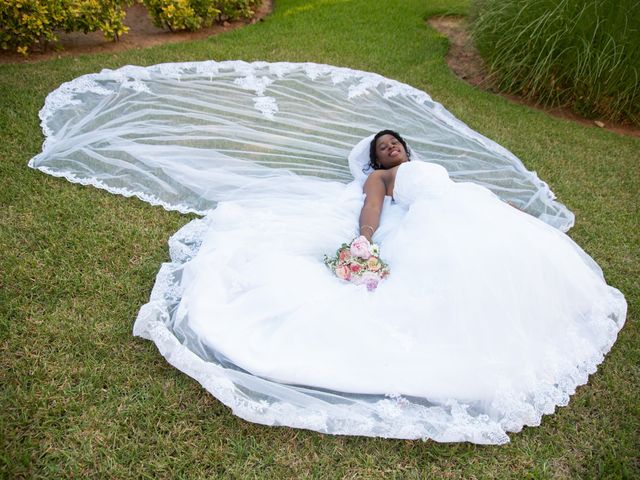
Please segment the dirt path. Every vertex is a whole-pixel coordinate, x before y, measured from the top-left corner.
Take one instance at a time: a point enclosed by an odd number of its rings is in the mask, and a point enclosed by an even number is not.
[[[447,37],[450,43],[450,48],[446,57],[446,62],[456,75],[470,84],[484,90],[496,93],[495,85],[488,74],[482,59],[471,42],[467,29],[467,22],[465,17],[449,16],[433,17],[428,20],[429,25],[443,35]],[[615,124],[604,120],[589,120],[579,116],[566,108],[545,108],[514,95],[499,94],[514,102],[525,105],[529,107],[544,111],[554,116],[570,120],[597,128],[603,128],[620,134],[640,137],[640,128],[626,125]]]
[[[86,33],[59,33],[59,47],[45,52],[34,52],[25,57],[17,53],[0,50],[0,63],[17,63],[36,62],[49,59],[83,54],[100,53],[115,53],[134,48],[144,48],[160,44],[180,42],[205,38],[263,20],[272,10],[272,0],[263,0],[262,4],[257,10],[253,18],[245,21],[226,22],[222,25],[216,25],[194,32],[180,32],[174,33],[154,26],[143,5],[137,3],[127,8],[125,23],[130,29],[118,42],[105,40],[101,32]]]

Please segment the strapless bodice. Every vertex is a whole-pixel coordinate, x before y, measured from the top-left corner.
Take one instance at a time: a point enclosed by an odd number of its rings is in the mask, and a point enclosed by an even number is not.
[[[393,197],[396,203],[408,205],[419,199],[432,198],[439,197],[448,191],[452,184],[446,169],[438,164],[415,160],[400,165],[396,174],[393,192]]]

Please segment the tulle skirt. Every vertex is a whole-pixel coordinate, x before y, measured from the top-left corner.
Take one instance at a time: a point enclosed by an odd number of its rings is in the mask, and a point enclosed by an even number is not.
[[[504,442],[504,433],[539,423],[541,415],[567,403],[576,386],[585,383],[616,339],[625,317],[626,305],[621,293],[604,282],[600,268],[564,233],[506,204],[484,188],[468,183],[455,184],[446,194],[403,205],[386,198],[380,228],[374,237],[392,272],[374,292],[338,279],[323,265],[323,257],[354,236],[363,197],[359,185],[318,184],[318,197],[312,201],[242,201],[222,203],[203,221],[193,239],[199,246],[196,254],[181,264],[179,278],[172,283],[178,302],[165,320],[183,344],[205,361],[278,385],[342,394],[414,399],[432,408],[463,405],[467,418],[462,426],[445,415],[434,420],[416,415],[428,427],[416,436],[495,443]],[[486,429],[500,430],[502,440],[486,435]],[[357,428],[339,433],[363,433]],[[292,424],[278,417],[275,423]]]

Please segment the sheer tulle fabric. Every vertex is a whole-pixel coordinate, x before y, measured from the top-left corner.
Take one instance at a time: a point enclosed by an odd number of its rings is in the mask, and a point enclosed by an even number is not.
[[[47,139],[43,151],[30,165],[52,174],[183,211],[209,212],[204,218],[190,222],[169,240],[171,261],[161,267],[149,303],[141,308],[133,333],[154,341],[167,361],[195,379],[242,418],[267,425],[285,425],[330,433],[500,444],[508,441],[507,433],[539,423],[542,415],[566,404],[577,386],[585,383],[610,348],[625,319],[626,305],[620,292],[606,285],[599,267],[563,233],[574,221],[570,211],[553,200],[549,188],[507,151],[464,126],[422,92],[372,74],[321,65],[229,62],[207,62],[123,68],[78,78],[51,94],[41,114]],[[322,263],[322,256],[354,236],[363,199],[360,177],[350,183],[346,157],[353,145],[372,132],[390,126],[406,134],[417,159],[399,168],[393,200],[386,199],[381,226],[375,237],[393,274],[372,293],[334,278]],[[537,216],[539,220],[504,204],[496,194]]]
[[[376,74],[325,65],[231,61],[223,62],[210,61],[141,67],[131,66],[85,75],[63,85],[49,95],[40,115],[46,138],[42,153],[31,160],[30,165],[47,173],[141,199],[177,211],[205,213],[221,200],[271,194],[263,191],[264,183],[255,189],[251,179],[280,178],[284,181],[276,187],[281,194],[292,172],[346,182],[353,180],[346,161],[351,148],[361,139],[381,129],[392,127],[402,132],[419,158],[444,165],[454,180],[470,181],[486,186],[506,200],[566,232],[573,223],[573,214],[556,201],[547,186],[509,151],[467,127],[423,92]],[[314,195],[303,187],[302,191],[284,190],[294,195]]]

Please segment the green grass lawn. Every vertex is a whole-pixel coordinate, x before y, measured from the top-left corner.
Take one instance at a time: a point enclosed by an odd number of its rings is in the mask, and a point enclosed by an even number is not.
[[[428,15],[468,12],[465,0],[277,0],[274,13],[263,22],[211,39],[112,54],[89,55],[37,63],[0,66],[0,247],[2,252],[0,289],[0,471],[3,478],[291,478],[638,478],[640,442],[640,342],[638,324],[640,289],[640,140],[558,119],[471,87],[454,77],[443,62],[448,42],[424,23]],[[126,65],[206,59],[224,60],[311,61],[373,71],[424,90],[472,128],[510,149],[544,180],[577,217],[570,235],[601,265],[609,283],[623,291],[629,304],[627,323],[599,371],[572,398],[570,405],[543,419],[542,425],[513,435],[505,447],[329,436],[307,431],[253,425],[235,417],[197,383],[167,364],[151,342],[132,337],[131,330],[138,308],[147,301],[159,264],[168,259],[167,238],[192,218],[28,169],[27,161],[39,152],[43,138],[37,116],[47,93],[78,75]]]

